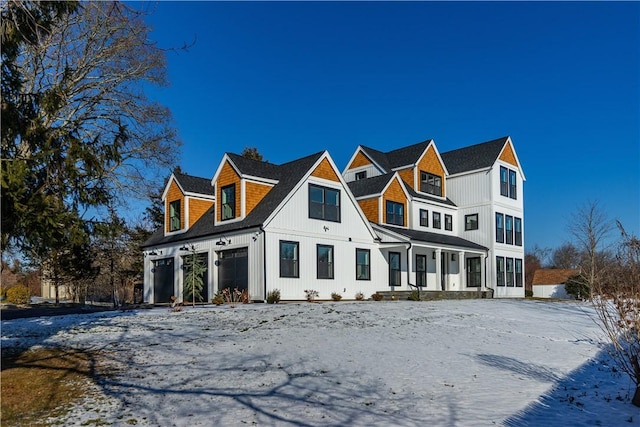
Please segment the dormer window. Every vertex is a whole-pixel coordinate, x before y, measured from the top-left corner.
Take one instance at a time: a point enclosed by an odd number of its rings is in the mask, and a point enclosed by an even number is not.
[[[181,227],[180,208],[181,200],[175,200],[169,204],[170,219],[169,220],[169,231],[171,232],[179,230]]]
[[[235,183],[230,185],[226,186],[221,189],[221,220],[227,220],[235,218]]]
[[[425,193],[432,194],[438,196],[442,196],[442,179],[440,176],[425,172],[421,171],[420,174],[420,191]]]
[[[361,171],[356,173],[355,175],[355,179],[356,181],[364,179],[368,178],[367,177],[367,171],[365,170],[366,171]]]

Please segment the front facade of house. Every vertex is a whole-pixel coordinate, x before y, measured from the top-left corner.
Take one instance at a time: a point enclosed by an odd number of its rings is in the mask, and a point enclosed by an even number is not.
[[[231,153],[225,154],[211,180],[176,173],[168,180],[163,197],[166,218],[164,228],[156,232],[144,245],[145,273],[144,301],[151,303],[168,303],[172,296],[182,297],[184,290],[184,256],[197,252],[205,264],[203,300],[208,302],[214,294],[228,287],[247,290],[252,300],[265,300],[269,291],[279,289],[283,300],[303,300],[307,289],[319,291],[319,299],[330,299],[332,292],[352,300],[358,291],[368,296],[378,291],[420,289],[453,291],[492,290],[495,297],[524,297],[524,272],[523,173],[510,138],[506,137],[440,155],[433,140],[386,152],[359,146],[341,174],[327,151],[278,165],[247,159]]]

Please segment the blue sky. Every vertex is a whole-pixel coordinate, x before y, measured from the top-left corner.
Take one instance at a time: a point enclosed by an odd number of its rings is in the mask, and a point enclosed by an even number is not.
[[[186,173],[211,178],[224,152],[240,153],[245,146],[255,146],[271,163],[283,163],[327,148],[341,170],[359,144],[386,151],[433,138],[441,153],[510,134],[525,172],[525,246],[556,247],[570,239],[566,229],[573,210],[590,200],[598,200],[610,217],[620,219],[629,231],[640,234],[640,3],[570,2],[471,2],[313,2],[159,2],[147,22],[154,28],[152,36],[165,49],[195,42],[188,52],[168,52],[169,87],[150,94],[171,109],[184,147],[178,162]]]

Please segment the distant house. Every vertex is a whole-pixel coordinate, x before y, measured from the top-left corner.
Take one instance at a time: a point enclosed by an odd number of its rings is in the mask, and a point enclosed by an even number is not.
[[[172,296],[182,297],[184,293],[184,257],[194,249],[208,266],[204,278],[204,301],[227,287],[247,290],[252,300],[264,300],[270,291],[278,289],[283,300],[305,299],[305,289],[318,290],[320,299],[329,299],[334,291],[349,299],[359,292],[369,295],[378,291],[420,288],[429,291],[490,291],[495,297],[524,297],[524,273],[523,172],[510,137],[498,139],[440,154],[433,139],[385,152],[359,145],[341,174],[326,150],[279,165],[250,159],[231,153],[223,156],[211,179],[174,173],[167,183],[163,196],[165,223],[143,246],[145,258],[144,300],[150,303],[168,303]]]
[[[534,297],[545,298],[574,299],[574,297],[568,294],[565,289],[565,285],[571,277],[579,273],[579,270],[575,269],[539,269],[535,271],[532,284]]]

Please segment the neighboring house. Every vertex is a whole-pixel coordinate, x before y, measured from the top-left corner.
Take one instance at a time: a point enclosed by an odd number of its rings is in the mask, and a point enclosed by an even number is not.
[[[350,300],[358,291],[368,295],[377,291],[414,289],[460,291],[492,289],[496,297],[524,297],[523,246],[524,237],[522,185],[524,176],[510,138],[505,138],[441,154],[432,140],[388,152],[358,146],[342,175],[326,151],[280,165],[248,159],[231,153],[225,153],[211,181],[178,173],[170,177],[163,195],[166,217],[164,229],[157,231],[145,244],[144,300],[150,303],[167,303],[173,295],[183,295],[183,257],[195,249],[206,262],[205,300],[226,287],[246,289],[253,300],[265,300],[269,291],[279,289],[283,300],[303,300],[306,288],[318,291],[320,299],[329,299],[333,291]]]
[[[574,269],[539,269],[535,271],[532,284],[533,292],[533,297],[546,298],[569,299],[574,299],[574,296],[568,294],[565,289],[565,285],[571,277],[578,274],[580,270]]]

